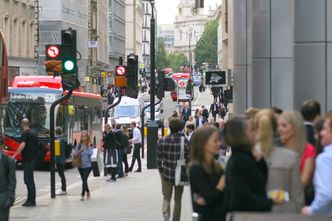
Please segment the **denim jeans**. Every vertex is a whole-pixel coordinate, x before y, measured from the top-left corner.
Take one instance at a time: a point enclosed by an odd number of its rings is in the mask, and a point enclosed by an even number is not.
[[[118,149],[117,151],[118,155],[117,168],[117,173],[120,177],[124,176],[123,167],[123,163],[122,165],[124,155],[125,153],[124,154],[124,149]]]
[[[61,180],[62,188],[61,186],[62,191],[66,192],[66,179],[64,173],[65,165],[60,163],[57,163],[57,168],[58,174],[61,179]]]
[[[90,192],[88,186],[88,178],[91,172],[92,168],[90,167],[86,168],[78,168],[82,181],[82,191],[81,195],[85,195],[83,194],[88,193]]]

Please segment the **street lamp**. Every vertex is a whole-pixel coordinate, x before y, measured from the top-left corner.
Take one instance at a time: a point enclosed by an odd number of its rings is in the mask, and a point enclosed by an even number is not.
[[[192,59],[193,61],[192,57],[191,48],[191,45],[192,47],[191,42],[194,37],[196,40],[196,33],[195,29],[193,32],[192,27],[191,28],[190,26],[189,31],[187,31],[187,35],[189,42],[189,64],[193,69]]]
[[[156,149],[158,136],[158,128],[159,128],[157,123],[155,120],[155,90],[156,86],[155,73],[155,27],[154,8],[155,2],[154,0],[150,0],[151,7],[152,13],[150,23],[150,54],[151,58],[150,67],[150,105],[150,121],[147,127],[148,136],[147,137],[147,168],[149,169],[153,169],[157,168],[157,160],[156,162],[157,153]]]

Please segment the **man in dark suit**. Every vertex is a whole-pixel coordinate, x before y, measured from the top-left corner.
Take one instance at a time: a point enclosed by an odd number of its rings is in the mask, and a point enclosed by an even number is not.
[[[304,119],[307,133],[307,141],[311,144],[315,146],[316,146],[315,136],[315,132],[314,125],[320,117],[321,113],[321,109],[320,105],[317,101],[313,100],[307,100],[302,104],[301,109],[301,113]]]
[[[191,116],[191,111],[189,107],[188,106],[187,104],[182,110],[182,115],[181,113],[183,122],[187,122],[189,118],[190,114]]]
[[[214,119],[214,121],[216,121],[216,117],[219,112],[220,107],[219,106],[215,100],[214,103],[211,104],[209,112],[213,114],[212,115]]]
[[[206,122],[208,120],[209,116],[209,111],[204,107],[206,106],[202,105],[202,113],[201,114],[205,120]]]
[[[15,162],[14,160],[3,153],[3,145],[4,147],[1,137],[0,139],[0,220],[3,221],[8,221],[9,219],[9,215],[10,207],[14,204],[15,198],[16,179]]]

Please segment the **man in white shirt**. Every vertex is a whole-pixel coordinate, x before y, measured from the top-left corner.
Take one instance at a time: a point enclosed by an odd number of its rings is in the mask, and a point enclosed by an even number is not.
[[[132,172],[135,162],[137,159],[138,165],[138,169],[134,172],[142,172],[141,161],[140,155],[140,151],[142,143],[142,139],[141,132],[137,127],[136,122],[132,122],[131,125],[132,130],[133,128],[133,137],[130,141],[131,144],[135,146],[134,147],[132,159],[131,165],[129,169],[130,172]]]
[[[322,153],[317,157],[316,162],[316,168],[314,176],[314,180],[315,194],[314,200],[311,205],[302,209],[302,213],[305,215],[323,215],[332,216],[332,189],[331,185],[332,177],[332,113],[328,113],[325,119],[323,128],[320,134],[321,138],[322,145],[324,145],[324,149]]]

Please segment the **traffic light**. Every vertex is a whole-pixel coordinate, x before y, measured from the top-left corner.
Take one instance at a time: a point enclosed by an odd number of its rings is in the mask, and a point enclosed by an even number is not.
[[[133,98],[137,98],[138,96],[138,56],[132,53],[127,56],[127,60],[126,73],[125,75],[127,79],[127,86],[126,95],[129,97]]]
[[[158,78],[156,94],[158,98],[159,99],[160,99],[164,98],[165,94],[165,72],[163,71],[159,71],[158,74]]]
[[[76,57],[77,51],[77,50],[76,30],[69,28],[70,29],[62,30],[61,33],[61,41],[62,51],[61,56],[62,60],[63,78],[64,76],[65,75],[69,75],[73,76],[73,75],[77,76],[78,72],[77,63],[77,55]]]
[[[61,50],[62,72],[62,86],[64,90],[72,90],[77,89],[80,85],[78,78],[77,54],[77,42],[76,31],[70,28],[61,31]]]

